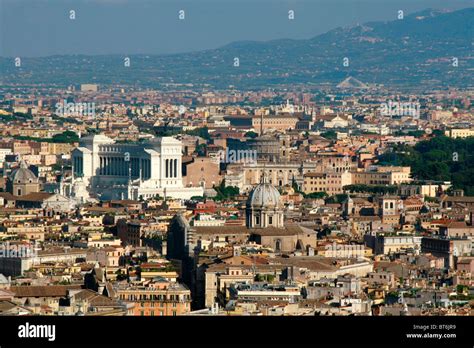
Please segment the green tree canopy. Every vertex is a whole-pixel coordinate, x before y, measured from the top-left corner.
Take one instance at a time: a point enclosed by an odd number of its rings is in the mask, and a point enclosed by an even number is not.
[[[437,136],[427,140],[418,143],[413,147],[405,145],[399,145],[394,147],[392,152],[384,154],[379,157],[379,163],[383,164],[405,166],[411,166],[413,178],[420,180],[428,180],[451,181],[455,189],[463,189],[467,195],[474,195],[474,137],[460,138],[455,139],[444,136]]]

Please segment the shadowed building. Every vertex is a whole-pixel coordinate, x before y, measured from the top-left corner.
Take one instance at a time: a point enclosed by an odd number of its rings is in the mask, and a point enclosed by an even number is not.
[[[38,179],[31,170],[30,170],[25,162],[21,160],[20,167],[14,170],[9,177],[7,181],[7,192],[9,192],[15,196],[24,196],[30,193],[35,193],[40,191],[40,184]]]

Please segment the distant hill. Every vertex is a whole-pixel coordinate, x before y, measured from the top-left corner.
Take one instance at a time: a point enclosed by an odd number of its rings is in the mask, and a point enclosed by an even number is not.
[[[2,84],[41,82],[64,86],[81,83],[122,84],[152,87],[161,87],[177,84],[189,84],[219,88],[233,86],[252,89],[299,84],[328,84],[335,87],[349,77],[345,84],[380,84],[411,88],[420,86],[427,88],[472,86],[474,66],[473,52],[474,22],[474,7],[452,12],[440,11],[431,9],[405,16],[402,20],[395,19],[389,22],[371,22],[350,27],[335,29],[307,40],[276,40],[265,42],[246,41],[233,43],[217,49],[189,53],[168,55],[131,55],[131,67],[124,67],[124,57],[115,55],[95,56],[55,56],[43,58],[22,59],[22,68],[14,68],[13,58],[0,58],[0,77]],[[459,67],[452,66],[454,56],[459,60]],[[343,58],[347,58],[348,66],[343,65]],[[238,57],[238,66],[233,66]]]

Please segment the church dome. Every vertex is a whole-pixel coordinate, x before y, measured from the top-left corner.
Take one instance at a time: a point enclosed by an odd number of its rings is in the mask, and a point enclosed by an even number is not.
[[[264,182],[265,183],[261,183],[254,188],[250,194],[246,205],[250,208],[263,208],[261,207],[270,208],[279,207],[281,204],[280,198],[280,194],[276,188],[272,185]]]
[[[16,169],[11,173],[10,177],[10,181],[13,183],[18,183],[22,184],[29,183],[37,183],[38,179],[32,171],[28,168],[27,164],[23,161],[21,161],[20,166],[20,167]]]

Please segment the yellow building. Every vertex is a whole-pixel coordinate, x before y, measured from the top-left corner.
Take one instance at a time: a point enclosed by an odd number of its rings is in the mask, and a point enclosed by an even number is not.
[[[122,288],[118,288],[116,292],[119,299],[130,305],[128,312],[129,315],[140,316],[175,316],[190,312],[191,306],[191,297],[190,290],[180,283],[172,283],[164,281],[154,282],[144,283],[140,285],[134,285],[128,284]]]
[[[291,129],[295,129],[296,125],[299,120],[298,117],[291,114],[282,114],[278,115],[264,116],[263,119],[263,125],[261,128],[261,117],[257,116],[252,118],[252,127],[258,131],[262,128],[266,131],[270,130],[285,131]]]
[[[377,167],[374,169],[361,172],[353,172],[352,180],[352,184],[359,185],[394,185],[411,182],[412,179],[410,178],[411,168],[409,167],[393,167],[389,166],[387,167]]]
[[[343,187],[351,184],[351,180],[352,176],[350,172],[344,172],[342,173],[308,173],[304,174],[303,189],[303,193],[321,192],[325,192],[329,195],[333,195],[343,193]]]
[[[453,138],[464,138],[474,136],[474,129],[452,129],[445,131],[445,135],[448,137]]]

